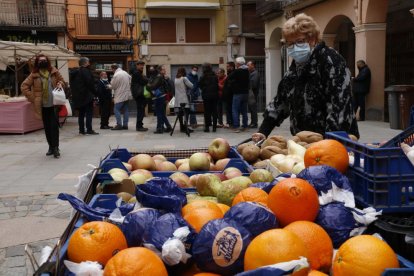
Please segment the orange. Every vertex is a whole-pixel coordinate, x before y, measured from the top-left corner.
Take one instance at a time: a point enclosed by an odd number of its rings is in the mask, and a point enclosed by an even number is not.
[[[217,206],[222,210],[223,214],[224,215],[230,208],[229,206],[221,203],[217,203]]]
[[[237,194],[234,198],[232,202],[232,206],[233,206],[241,202],[247,202],[247,201],[260,203],[261,204],[265,206],[267,206],[268,195],[266,192],[259,188],[253,187],[249,187],[245,189],[244,189]]]
[[[380,239],[370,235],[361,235],[351,238],[341,245],[336,254],[333,264],[333,275],[338,276],[364,276],[381,275],[386,268],[399,268],[399,263],[396,254],[388,244]]]
[[[186,204],[182,209],[181,212],[183,217],[189,213],[196,209],[203,208],[207,208],[212,209],[221,210],[219,206],[217,206],[217,204],[211,201],[205,200],[195,200],[190,203]]]
[[[331,239],[327,233],[322,227],[317,224],[313,222],[305,221],[296,221],[286,226],[284,229],[292,232],[298,236],[304,243],[308,250],[309,256],[308,260],[312,269],[324,271],[328,273],[332,264],[333,252],[333,244]]]
[[[132,248],[125,249],[121,251],[108,261],[108,262],[104,269],[104,276],[117,276],[140,275],[164,276],[168,276],[168,274],[165,265],[159,257],[149,249],[142,247],[130,247]]]
[[[220,276],[220,274],[211,273],[207,272],[202,272],[200,273],[195,274],[192,276]]]
[[[268,206],[275,214],[282,226],[288,225],[289,223],[300,220],[314,221],[319,211],[319,204],[317,192],[309,182],[298,178],[286,178],[273,187],[268,197]]]
[[[78,263],[85,261],[96,261],[104,265],[106,264],[108,260],[120,250],[127,248],[127,244],[125,236],[119,228],[111,223],[99,221],[95,221],[86,223],[73,232],[68,244],[68,256],[69,260]]]
[[[304,156],[304,163],[306,167],[317,165],[327,165],[335,168],[342,173],[345,173],[348,167],[349,163],[349,158],[348,153],[346,147],[339,142],[335,140],[330,139],[326,139],[311,144],[307,149]]]
[[[322,272],[315,270],[311,270],[308,274],[308,276],[327,276],[329,275]]]
[[[183,217],[194,229],[197,233],[198,233],[205,224],[211,220],[215,219],[219,219],[223,217],[223,213],[219,207],[215,206],[217,208],[199,208],[192,211],[187,214]]]
[[[307,248],[300,238],[296,234],[284,229],[273,229],[264,232],[252,240],[246,250],[244,261],[244,271],[253,270],[263,266],[295,260],[298,260],[301,256],[306,257],[308,256]],[[303,269],[291,275],[307,275],[309,269]]]

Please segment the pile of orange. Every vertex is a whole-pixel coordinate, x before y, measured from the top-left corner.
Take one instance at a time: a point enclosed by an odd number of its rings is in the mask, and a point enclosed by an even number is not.
[[[268,201],[267,205],[275,214],[281,225],[285,226],[292,222],[300,220],[314,221],[319,211],[319,202],[317,193],[314,187],[308,182],[302,179],[296,178],[287,178],[282,180],[276,185],[272,189],[268,197]]]
[[[249,187],[245,189],[244,189],[237,194],[234,198],[232,202],[232,206],[234,206],[237,204],[241,202],[256,202],[265,206],[267,206],[268,196],[266,192],[259,188],[253,187]]]
[[[198,233],[205,224],[211,220],[223,218],[223,213],[222,208],[224,207],[220,207],[215,203],[210,201],[204,200],[197,200],[187,204],[183,207],[181,212],[183,217],[192,228]]]

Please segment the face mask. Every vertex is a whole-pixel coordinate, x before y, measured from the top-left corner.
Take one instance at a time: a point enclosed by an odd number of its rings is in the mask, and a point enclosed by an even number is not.
[[[299,47],[295,44],[293,48],[291,49],[288,48],[287,50],[287,54],[291,57],[298,63],[303,63],[307,61],[309,59],[311,51],[310,47],[308,43],[305,43],[303,47]]]
[[[108,78],[102,78],[103,81],[108,81]]]
[[[39,64],[39,68],[44,68],[42,69],[48,68],[48,62],[46,61],[40,61]]]
[[[192,75],[195,75],[193,76],[197,75],[197,71],[192,71]]]

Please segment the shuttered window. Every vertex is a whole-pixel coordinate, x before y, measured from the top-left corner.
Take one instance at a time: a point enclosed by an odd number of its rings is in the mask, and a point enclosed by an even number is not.
[[[177,42],[176,27],[176,19],[174,18],[151,18],[151,31],[150,29],[151,41],[153,43],[175,43]]]
[[[210,25],[210,19],[206,18],[197,19],[193,18],[186,18],[185,21],[185,32],[186,42],[189,43],[206,43],[210,42],[210,34],[211,30]]]

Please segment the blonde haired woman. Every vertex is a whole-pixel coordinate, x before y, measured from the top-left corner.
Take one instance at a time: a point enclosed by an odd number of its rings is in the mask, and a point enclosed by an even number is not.
[[[288,70],[279,84],[276,96],[268,105],[264,113],[264,119],[257,133],[253,134],[252,139],[256,141],[263,139],[270,134],[274,127],[279,126],[286,118],[290,117],[290,128],[292,135],[305,130],[317,132],[323,134],[330,131],[345,131],[359,137],[359,132],[352,104],[351,87],[351,75],[344,58],[335,50],[327,46],[320,38],[320,28],[313,18],[302,13],[289,19],[283,26],[282,33],[288,54],[293,60]]]

